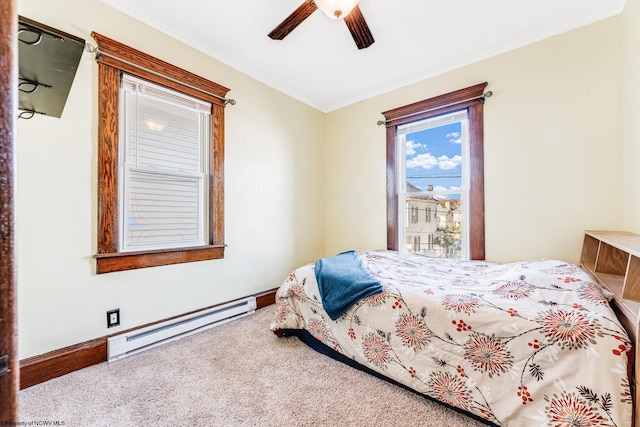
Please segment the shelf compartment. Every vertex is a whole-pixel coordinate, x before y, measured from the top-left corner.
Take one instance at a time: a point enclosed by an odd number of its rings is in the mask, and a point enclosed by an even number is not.
[[[625,276],[629,259],[629,253],[616,247],[610,245],[604,242],[601,242],[598,252],[595,269],[596,273],[603,273],[621,276],[621,278]]]
[[[623,298],[632,300],[636,301],[640,301],[640,287],[636,285],[640,282],[640,258],[631,254],[628,265],[622,293]]]
[[[595,272],[595,268],[596,262],[600,241],[597,239],[587,234],[585,234],[583,243],[582,252],[580,260],[581,264],[592,272]]]

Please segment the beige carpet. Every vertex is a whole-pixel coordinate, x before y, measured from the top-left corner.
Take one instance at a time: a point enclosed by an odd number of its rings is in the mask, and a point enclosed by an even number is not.
[[[405,426],[478,427],[484,424],[381,380],[319,354],[295,338],[278,339],[268,328],[275,306],[259,309],[255,314],[112,363],[102,363],[24,390],[20,394],[20,420],[26,422],[57,421],[66,427],[117,426]]]

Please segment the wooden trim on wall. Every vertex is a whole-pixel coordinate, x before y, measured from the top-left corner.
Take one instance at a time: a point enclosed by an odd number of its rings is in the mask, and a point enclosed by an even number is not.
[[[470,189],[469,214],[472,219],[470,230],[470,256],[472,260],[485,260],[485,214],[484,169],[484,148],[483,103],[478,103],[468,108],[469,119],[470,127],[469,131],[472,136],[470,139],[470,168],[471,172],[470,183]]]
[[[225,154],[224,147],[225,130],[224,107],[213,103],[212,108],[211,117],[213,128],[213,132],[209,154],[209,164],[212,170],[209,171],[210,200],[209,201],[210,211],[209,215],[210,221],[210,238],[209,245],[224,245],[224,174],[224,158]],[[223,252],[220,257],[223,257]]]
[[[224,105],[224,98],[230,89],[169,63],[128,46],[96,32],[92,32],[92,36],[97,42],[99,51],[105,55],[99,54],[96,58],[99,63],[121,70],[147,80],[155,81],[165,86],[201,99],[205,99],[214,104]]]
[[[86,367],[101,363],[107,360],[107,338],[100,338],[94,340],[63,348],[41,355],[25,359],[20,361],[20,388],[24,389],[49,380]]]
[[[398,198],[398,186],[396,172],[397,153],[396,150],[396,127],[386,127],[386,138],[387,142],[386,147],[386,167],[387,221],[387,250],[399,251],[401,243],[398,240],[398,217],[399,213]]]
[[[98,163],[102,166],[98,175],[98,231],[98,253],[116,253],[118,249],[118,210],[119,210],[117,193],[118,189],[118,137],[119,127],[118,118],[119,92],[110,88],[119,86],[120,77],[117,69],[100,64],[98,68],[99,78],[99,102],[98,111],[99,115],[98,138]]]
[[[147,251],[143,253],[135,252],[125,252],[102,254],[97,254],[94,256],[96,260],[96,273],[98,274],[150,267],[208,260],[222,258],[224,254],[225,245],[212,246],[182,248],[162,250]]]
[[[255,295],[256,298],[257,308],[258,309],[266,307],[275,303],[276,299],[276,293],[279,288],[275,288],[264,292],[260,294]]]
[[[81,343],[56,350],[40,355],[20,360],[20,389],[24,389],[60,376],[97,364],[107,362],[107,341],[110,337],[140,329],[156,324],[215,307],[221,304],[182,314],[103,337]],[[255,295],[258,310],[275,303],[275,297],[278,287]]]

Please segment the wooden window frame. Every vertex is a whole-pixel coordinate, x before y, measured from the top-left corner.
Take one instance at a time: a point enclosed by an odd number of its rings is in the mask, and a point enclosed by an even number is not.
[[[470,259],[475,260],[485,260],[485,223],[484,200],[484,151],[483,110],[486,82],[384,112],[386,128],[386,139],[387,213],[387,249],[396,251],[400,249],[398,220],[399,208],[398,204],[397,159],[396,134],[398,126],[444,114],[465,109],[468,111],[470,146],[470,194],[469,207]]]
[[[98,227],[96,265],[96,274],[181,263],[224,258],[224,121],[225,97],[229,89],[94,32],[92,34],[98,45],[98,139]],[[204,246],[130,252],[119,252],[119,243],[119,115],[120,78],[123,72],[164,86],[211,103],[212,136],[209,154],[209,244]]]

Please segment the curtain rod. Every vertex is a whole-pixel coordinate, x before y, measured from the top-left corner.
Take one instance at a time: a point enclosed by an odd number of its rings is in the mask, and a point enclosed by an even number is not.
[[[188,84],[141,66],[130,62],[123,59],[103,52],[98,48],[89,43],[86,43],[85,50],[90,53],[95,53],[96,55],[95,59],[97,60],[99,56],[103,55],[131,66],[154,75],[197,91],[224,101],[224,107],[228,104],[235,105],[236,101],[235,99],[227,98],[208,92],[202,89]]]
[[[488,91],[483,94],[475,97],[462,100],[452,103],[420,111],[409,114],[402,116],[396,117],[390,120],[379,120],[376,125],[386,125],[389,121],[393,121],[410,117],[433,111],[452,106],[473,100],[483,98],[489,98],[494,94],[490,91]]]

